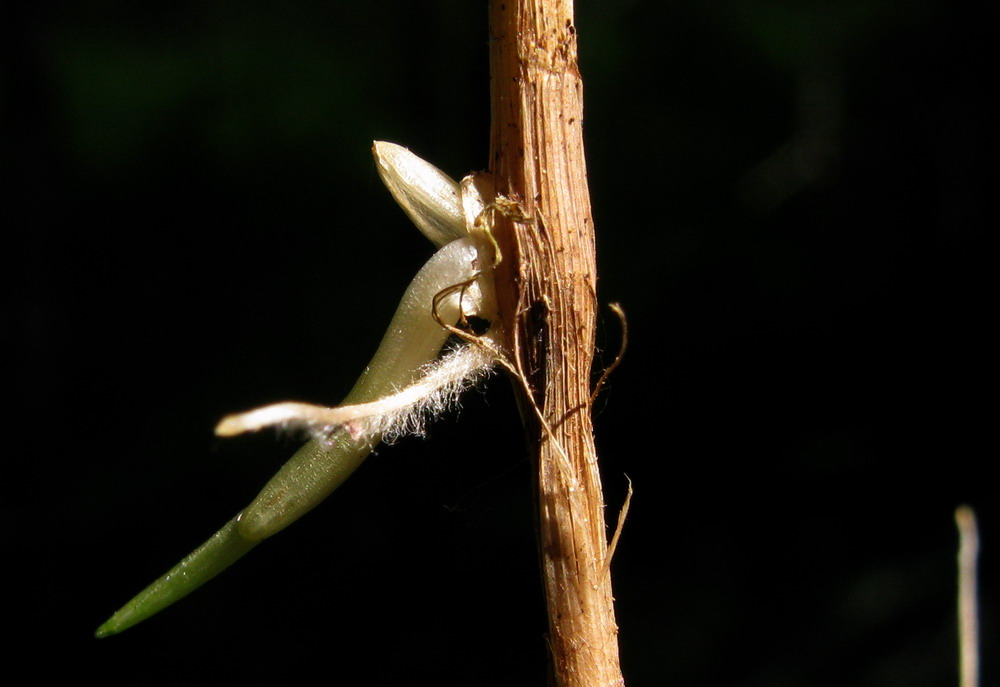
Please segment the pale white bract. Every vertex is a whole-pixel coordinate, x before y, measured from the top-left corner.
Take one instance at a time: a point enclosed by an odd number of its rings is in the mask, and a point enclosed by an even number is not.
[[[380,441],[423,432],[427,421],[455,404],[462,390],[487,375],[500,354],[493,272],[497,256],[485,210],[493,200],[487,177],[469,174],[460,184],[398,144],[375,142],[373,152],[381,179],[415,225],[439,248],[408,286],[378,350],[341,406],[332,408],[297,402],[284,402],[225,417],[215,431],[225,437],[272,426],[305,428],[315,435],[276,474],[249,505],[215,535],[122,608],[96,631],[98,636],[113,635],[158,612],[216,575],[264,539],[279,531],[321,502],[354,471]],[[492,325],[480,336],[465,335],[463,341],[442,356],[441,350],[456,327],[473,316]]]
[[[464,216],[459,184],[435,167],[398,144],[376,140],[372,146],[377,170],[383,182],[396,201],[423,234],[438,247],[466,235]]]

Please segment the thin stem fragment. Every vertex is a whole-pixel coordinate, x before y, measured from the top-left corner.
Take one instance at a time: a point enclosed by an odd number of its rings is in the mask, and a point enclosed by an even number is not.
[[[979,550],[979,538],[976,518],[973,510],[967,506],[961,506],[954,512],[959,533],[960,545],[958,557],[959,579],[958,607],[960,658],[960,687],[979,687],[979,638],[977,576],[977,565]]]

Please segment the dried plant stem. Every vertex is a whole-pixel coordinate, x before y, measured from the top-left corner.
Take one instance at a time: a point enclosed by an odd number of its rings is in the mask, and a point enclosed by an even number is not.
[[[490,9],[492,124],[490,168],[498,195],[517,202],[517,212],[497,213],[495,233],[503,258],[496,277],[500,314],[514,366],[529,390],[521,400],[529,409],[522,413],[533,453],[537,456],[540,541],[555,679],[561,687],[622,685],[610,576],[606,575],[607,543],[603,498],[592,431],[590,374],[593,356],[596,309],[594,239],[582,138],[582,84],[578,69],[572,0],[492,0]],[[529,407],[539,407],[541,421]]]
[[[954,512],[959,533],[960,547],[958,556],[959,582],[958,604],[960,659],[960,687],[979,687],[979,649],[978,626],[977,575],[977,563],[979,548],[979,537],[975,514],[969,506],[961,506]]]

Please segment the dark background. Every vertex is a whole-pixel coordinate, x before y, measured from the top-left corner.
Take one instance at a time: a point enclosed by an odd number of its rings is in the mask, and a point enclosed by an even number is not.
[[[508,381],[497,377],[423,438],[381,449],[326,503],[187,600],[117,638],[93,640],[94,627],[247,504],[297,444],[270,433],[222,442],[210,430],[223,414],[282,399],[337,403],[366,363],[409,279],[433,251],[382,189],[369,155],[372,138],[401,142],[455,176],[486,166],[489,122],[486,10],[484,2],[286,3],[197,1],[153,6],[124,2],[4,4],[2,20],[2,110],[3,344],[10,347],[3,500],[8,628],[18,635],[5,661],[28,661],[37,675],[64,671],[116,681],[303,680],[350,684],[541,685],[546,678],[545,618],[536,561],[529,465]],[[629,353],[597,405],[597,437],[612,522],[631,478],[636,496],[613,568],[624,672],[629,685],[956,685],[953,508],[969,502],[981,517],[984,646],[996,646],[1000,530],[985,391],[995,384],[985,326],[996,314],[984,291],[995,256],[984,249],[987,200],[995,193],[995,112],[986,103],[996,84],[985,68],[999,16],[987,3],[876,0],[689,3],[581,0],[577,8],[602,302],[620,301],[632,327]],[[605,364],[620,346],[617,320],[605,310],[598,335]],[[985,685],[1000,669],[986,649]]]

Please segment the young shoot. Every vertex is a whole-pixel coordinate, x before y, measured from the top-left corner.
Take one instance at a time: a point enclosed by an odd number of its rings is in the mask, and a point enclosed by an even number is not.
[[[487,178],[471,174],[458,183],[402,146],[376,141],[373,148],[379,174],[396,201],[425,236],[439,248],[408,286],[376,353],[342,404],[333,408],[298,402],[284,402],[224,417],[216,428],[217,435],[226,437],[271,427],[306,428],[313,438],[293,455],[250,504],[201,546],[127,603],[95,631],[98,638],[119,633],[174,603],[224,570],[264,539],[286,527],[314,507],[348,478],[379,442],[423,432],[427,422],[456,404],[460,393],[486,376],[500,353],[492,270],[498,258],[486,218],[493,197]],[[442,347],[471,317],[491,324],[483,335],[462,334],[463,343],[442,353]]]

